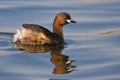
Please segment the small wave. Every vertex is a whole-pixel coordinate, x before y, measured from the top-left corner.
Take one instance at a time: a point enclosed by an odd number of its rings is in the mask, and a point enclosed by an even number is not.
[[[120,30],[111,30],[107,31],[101,32],[98,34],[116,34],[120,33]]]

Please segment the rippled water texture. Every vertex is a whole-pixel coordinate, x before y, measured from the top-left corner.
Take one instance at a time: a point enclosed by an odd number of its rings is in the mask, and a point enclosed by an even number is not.
[[[51,0],[0,0],[0,80],[81,80],[116,80],[120,80],[120,0],[72,0],[68,1],[62,0],[59,1]],[[44,46],[17,46],[13,45],[11,39],[17,28],[20,29],[23,23],[29,23],[38,24],[44,26],[52,31],[52,23],[56,13],[60,12],[65,11],[70,13],[73,19],[77,21],[77,24],[73,24],[65,25],[64,30],[64,37],[67,44],[63,46],[60,45],[48,47],[48,46],[42,47]]]

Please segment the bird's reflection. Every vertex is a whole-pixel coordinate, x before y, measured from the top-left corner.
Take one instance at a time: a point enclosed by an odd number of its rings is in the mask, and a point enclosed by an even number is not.
[[[24,45],[13,45],[18,48],[19,48],[20,51],[24,52],[37,53],[39,52],[40,53],[50,52],[54,47],[55,46],[36,46]]]
[[[63,48],[57,47],[51,51],[51,61],[55,66],[54,70],[53,71],[54,74],[62,74],[69,73],[73,71],[73,67],[74,68],[76,67],[70,64],[75,60],[70,60],[69,57],[70,56],[64,55],[62,53]]]
[[[72,63],[73,62],[76,60],[71,60],[70,61],[69,56],[65,55],[62,54],[62,50],[64,49],[64,46],[62,45],[46,46],[30,46],[24,45],[20,45],[16,47],[20,48],[18,49],[21,51],[33,53],[39,53],[37,52],[41,53],[46,52],[50,52],[51,56],[50,60],[55,66],[55,68],[53,70],[53,74],[64,74],[69,73],[73,71],[74,71],[74,70],[76,66],[73,66]]]

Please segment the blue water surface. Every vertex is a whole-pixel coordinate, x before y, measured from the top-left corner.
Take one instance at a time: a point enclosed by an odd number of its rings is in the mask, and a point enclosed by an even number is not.
[[[120,0],[72,0],[68,1],[62,0],[57,1],[53,0],[0,0],[0,80],[119,80],[120,78]],[[21,48],[16,47],[12,42],[12,37],[16,30],[17,29],[21,29],[21,25],[24,23],[28,23],[37,24],[44,26],[52,31],[52,23],[56,14],[63,11],[70,13],[72,18],[78,22],[75,24],[64,25],[64,36],[66,44],[63,46],[55,46],[51,49],[52,48],[37,46],[39,47],[28,47],[24,46]]]

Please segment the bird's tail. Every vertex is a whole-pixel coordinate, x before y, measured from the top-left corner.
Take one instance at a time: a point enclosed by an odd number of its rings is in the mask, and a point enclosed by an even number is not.
[[[13,42],[17,42],[17,40],[18,40],[21,33],[21,32],[18,28],[17,31],[13,36],[12,42],[13,40]]]

